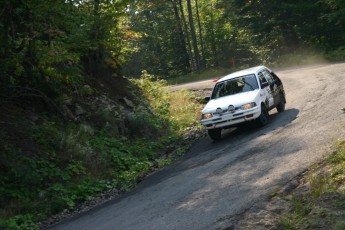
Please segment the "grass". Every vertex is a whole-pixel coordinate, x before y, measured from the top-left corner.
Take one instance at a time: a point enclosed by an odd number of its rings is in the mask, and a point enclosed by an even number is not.
[[[300,224],[303,220],[304,217],[308,211],[308,208],[305,201],[295,196],[291,195],[290,195],[285,198],[285,199],[289,201],[291,203],[293,211],[288,213],[284,213],[281,218],[281,224],[284,228],[285,229],[296,229],[296,226]]]
[[[173,124],[178,128],[179,134],[183,134],[186,128],[190,127],[190,126],[198,124],[198,118],[200,118],[200,112],[202,109],[202,105],[193,100],[193,94],[186,90],[182,90],[180,91],[170,92],[169,102],[170,106],[170,118]]]
[[[196,101],[198,101],[192,93],[186,90],[172,92],[167,88],[168,82],[167,81],[158,79],[154,76],[144,73],[140,80],[133,80],[133,82],[139,86],[143,91],[143,92],[153,109],[156,115],[169,123],[169,128],[171,128],[179,134],[182,134],[185,129],[192,126],[197,125],[200,117],[199,114],[203,106]]]

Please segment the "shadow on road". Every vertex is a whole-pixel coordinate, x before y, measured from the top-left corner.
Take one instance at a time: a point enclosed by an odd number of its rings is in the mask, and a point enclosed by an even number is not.
[[[141,183],[140,188],[146,187],[171,177],[175,176],[185,170],[197,167],[205,164],[219,157],[223,154],[225,154],[224,151],[216,151],[223,148],[226,145],[234,149],[238,146],[251,141],[260,136],[286,126],[296,119],[300,110],[292,108],[293,109],[288,109],[282,113],[270,113],[270,123],[263,127],[257,128],[253,123],[249,123],[238,128],[234,128],[226,130],[223,130],[222,139],[219,141],[215,142],[208,137],[204,137],[197,141],[192,147],[189,152],[176,162],[160,171],[150,176]]]

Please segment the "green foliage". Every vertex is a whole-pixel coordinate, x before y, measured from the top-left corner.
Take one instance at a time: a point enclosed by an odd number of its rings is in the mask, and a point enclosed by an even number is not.
[[[147,0],[134,0],[127,8],[127,31],[132,31],[126,33],[126,39],[131,47],[133,52],[129,53],[125,64],[124,73],[127,76],[131,76],[140,77],[142,69],[149,69],[151,73],[161,76],[178,76],[187,72],[189,63],[188,56],[186,52],[186,45],[181,35],[180,26],[181,22],[176,19],[173,7],[173,1]]]
[[[180,6],[177,1],[122,1],[112,1],[108,0],[76,2],[72,0],[68,1],[16,1],[5,0],[0,3],[4,13],[0,15],[0,67],[2,71],[1,81],[9,85],[28,86],[47,91],[55,91],[76,90],[84,81],[84,73],[92,74],[103,65],[118,69],[122,63],[125,75],[139,77],[142,69],[147,69],[151,73],[167,78],[184,76],[194,70],[193,50],[189,50],[190,42],[190,29],[182,18],[189,18],[185,0]],[[283,1],[279,5],[274,1],[252,1],[248,2],[232,0],[214,0],[210,1],[198,0],[198,8],[192,3],[193,14],[190,18],[200,19],[200,27],[196,25],[197,45],[200,52],[202,65],[211,68],[217,67],[232,68],[233,64],[227,60],[235,57],[237,66],[249,66],[261,63],[277,64],[277,59],[283,57],[285,63],[290,63],[298,50],[302,48],[312,49],[316,47],[321,53],[326,53],[326,58],[332,61],[344,59],[343,44],[345,34],[344,21],[344,3],[334,0],[314,1],[310,0],[297,2]],[[309,54],[304,54],[300,60]]]
[[[193,95],[189,92],[185,90],[180,91],[176,92],[170,92],[165,80],[161,80],[152,75],[149,74],[144,70],[142,76],[140,80],[133,80],[134,84],[135,83],[142,89],[143,93],[151,104],[155,114],[157,116],[162,120],[169,123],[169,128],[173,128],[174,131],[179,132],[184,130],[192,125],[196,124],[198,117],[199,112],[201,109],[201,105],[193,101]]]
[[[345,142],[343,141],[336,144],[336,150],[327,158],[327,162],[331,168],[331,173],[324,173],[314,176],[309,177],[310,188],[310,192],[313,198],[317,198],[324,194],[329,193],[341,193],[345,194],[345,190],[343,189],[343,185],[345,182]]]
[[[53,87],[62,88],[64,84],[70,85],[80,82],[80,70],[79,61],[81,46],[73,38],[81,33],[78,29],[80,23],[79,14],[75,7],[69,4],[63,2],[47,1],[43,4],[39,1],[9,1],[5,0],[3,4],[4,13],[0,19],[0,24],[1,30],[9,36],[3,37],[3,49],[0,49],[1,68],[3,69],[3,80],[11,79],[10,84],[30,86],[40,88],[42,84],[47,84]]]
[[[6,221],[0,219],[0,227],[1,229],[16,230],[23,230],[21,229],[30,230],[37,230],[40,228],[34,223],[33,219],[34,219],[32,215],[18,215]]]
[[[152,75],[149,74],[145,71],[143,71],[140,80],[133,80],[134,83],[138,85],[141,89],[144,95],[151,105],[154,113],[163,120],[168,121],[169,117],[169,106],[170,108],[169,99],[170,95],[168,90],[166,81],[165,80],[161,80]]]
[[[193,96],[188,90],[182,90],[177,92],[172,92],[169,100],[171,105],[169,110],[170,114],[170,119],[172,126],[178,131],[184,133],[185,129],[198,124],[199,119],[200,117],[201,105],[197,103],[193,100]]]
[[[199,17],[201,26],[196,28],[198,48],[203,50],[201,59],[208,68],[221,67],[229,68],[233,65],[226,60],[235,57],[237,65],[277,64],[277,59],[290,54],[291,58],[284,57],[284,64],[292,64],[297,61],[292,58],[300,49],[317,49],[321,57],[325,52],[327,60],[343,60],[342,49],[345,31],[344,24],[344,5],[341,1],[333,0],[316,1],[311,0],[294,2],[288,1],[281,1],[279,5],[274,0],[260,1],[214,0],[210,1],[198,0],[199,7],[192,5],[194,21]],[[174,5],[177,1],[166,2],[163,4],[159,1],[135,1],[128,7],[127,29],[133,32],[130,40],[135,50],[130,56],[130,60],[126,64],[126,75],[139,77],[141,69],[145,69],[154,74],[166,77],[179,77],[184,76],[186,71],[193,70],[193,50],[188,50],[188,45],[191,45],[190,37],[191,28],[183,28],[183,15],[186,19],[189,15],[185,0],[181,6],[178,5],[178,17],[174,17],[173,10]],[[296,59],[301,61],[310,54],[306,53],[301,58]],[[198,9],[199,15],[195,15]]]
[[[0,3],[3,12],[0,16],[0,67],[2,71],[0,81],[11,86],[31,87],[50,95],[54,95],[63,92],[69,92],[80,87],[85,80],[84,73],[90,74],[93,70],[92,65],[99,66],[105,62],[105,57],[117,64],[110,67],[114,70],[119,69],[116,58],[121,54],[122,36],[117,23],[122,16],[128,1],[91,1],[76,2],[72,0],[68,1],[47,1],[43,2],[38,0],[20,1],[5,0]],[[95,59],[90,62],[84,61],[91,58]],[[95,53],[102,57],[92,57]]]
[[[345,181],[345,141],[343,141],[338,143],[335,151],[328,159],[328,161],[332,166],[331,178],[332,182],[339,186],[339,185],[342,186],[342,190],[339,192],[345,193],[344,185]]]
[[[138,168],[140,165],[145,166],[145,161],[149,160],[152,154],[150,147],[144,147],[144,144],[140,142],[135,143],[131,146],[127,146],[127,145],[118,140],[113,138],[104,132],[99,132],[96,136],[91,142],[92,147],[106,160],[109,161],[106,163],[111,165],[112,171],[119,172]],[[141,164],[137,165],[138,161]]]
[[[310,192],[312,196],[316,198],[321,196],[321,195],[325,193],[334,191],[335,189],[334,185],[328,175],[319,175],[315,176],[310,176],[309,178],[310,188]]]
[[[325,58],[326,58],[331,61],[341,61],[345,60],[345,47],[343,46],[339,47],[336,50],[330,51],[325,54]]]
[[[286,229],[298,229],[297,227],[303,220],[305,216],[308,212],[308,207],[306,202],[295,196],[291,195],[290,195],[285,198],[291,203],[293,212],[285,213],[281,216],[280,221],[281,225]]]

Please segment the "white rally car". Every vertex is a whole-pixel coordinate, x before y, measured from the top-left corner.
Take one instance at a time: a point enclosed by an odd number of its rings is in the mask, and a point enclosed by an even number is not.
[[[264,66],[258,66],[230,74],[218,80],[212,92],[211,96],[205,98],[207,103],[202,112],[201,124],[207,129],[210,137],[215,140],[219,140],[221,137],[221,133],[222,129],[229,128],[248,121],[255,121],[260,127],[268,123],[269,113],[271,109],[276,108],[278,112],[283,112],[285,109],[286,99],[283,84],[276,74],[268,68]]]

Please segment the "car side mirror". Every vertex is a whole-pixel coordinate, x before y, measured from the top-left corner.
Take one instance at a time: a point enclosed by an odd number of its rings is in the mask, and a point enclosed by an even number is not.
[[[208,96],[209,97],[205,97],[205,101],[207,104],[210,100],[210,97]]]
[[[265,82],[261,84],[261,88],[264,88],[268,86],[270,84],[267,82]]]

